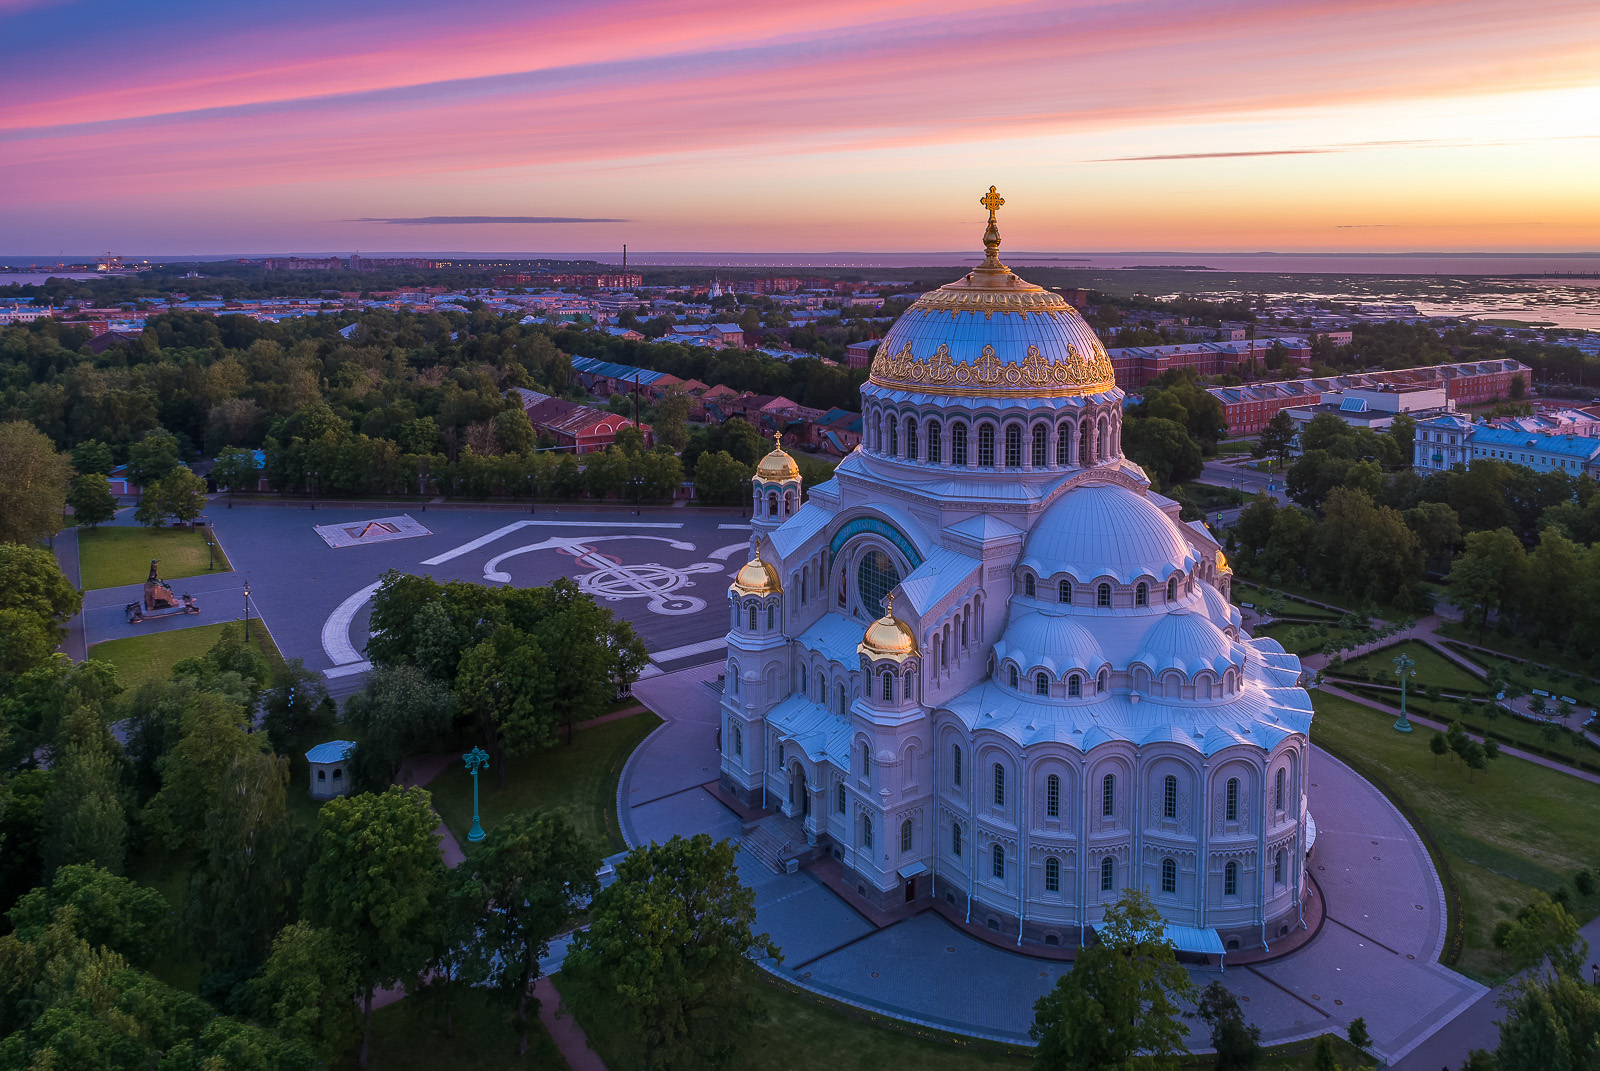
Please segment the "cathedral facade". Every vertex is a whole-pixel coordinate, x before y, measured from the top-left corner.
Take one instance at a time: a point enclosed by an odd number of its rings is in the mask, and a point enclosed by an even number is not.
[[[838,859],[857,894],[882,907],[926,900],[1020,944],[1079,945],[1126,886],[1147,889],[1170,926],[1212,931],[1223,948],[1259,948],[1299,927],[1311,824],[1304,789],[1312,703],[1299,685],[1300,663],[1270,638],[1249,638],[1229,597],[1230,572],[1220,546],[1201,522],[1180,522],[1178,504],[1152,491],[1142,469],[1121,457],[1122,393],[1096,334],[1060,296],[1021,280],[999,261],[995,210],[1002,203],[991,187],[985,261],[965,277],[921,296],[885,335],[862,391],[864,442],[802,501],[799,470],[780,446],[762,460],[752,481],[753,553],[730,587],[729,655],[722,701],[721,787],[729,794],[802,820],[808,841]]]

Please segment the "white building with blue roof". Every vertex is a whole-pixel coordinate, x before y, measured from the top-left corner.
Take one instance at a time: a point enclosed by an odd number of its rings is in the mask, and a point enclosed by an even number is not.
[[[1205,949],[1260,948],[1301,927],[1311,824],[1305,794],[1311,708],[1298,660],[1270,638],[1250,638],[1228,596],[1232,572],[1204,524],[1180,522],[1178,503],[1152,492],[1144,472],[1121,455],[1122,392],[1096,335],[1062,297],[1023,281],[1000,263],[992,210],[983,264],[961,279],[921,296],[887,332],[862,391],[864,440],[802,504],[799,469],[780,446],[761,460],[752,483],[753,555],[730,586],[729,655],[722,701],[721,789],[752,807],[775,809],[802,824],[808,845],[839,860],[848,886],[880,908],[920,901],[1021,944],[1078,945],[1126,887],[1147,889],[1173,929],[1206,934]]]

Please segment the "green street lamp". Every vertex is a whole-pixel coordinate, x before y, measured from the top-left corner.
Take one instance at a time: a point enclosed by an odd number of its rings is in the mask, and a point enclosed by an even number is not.
[[[466,767],[473,777],[474,789],[474,809],[472,825],[467,838],[469,842],[476,843],[482,841],[486,835],[480,823],[478,796],[478,769],[488,766],[489,756],[480,746],[463,755]]]
[[[1393,727],[1397,732],[1412,732],[1412,727],[1407,717],[1406,706],[1407,682],[1409,678],[1415,676],[1415,662],[1404,653],[1393,658],[1393,663],[1396,667],[1394,673],[1400,679],[1401,697],[1400,715]]]

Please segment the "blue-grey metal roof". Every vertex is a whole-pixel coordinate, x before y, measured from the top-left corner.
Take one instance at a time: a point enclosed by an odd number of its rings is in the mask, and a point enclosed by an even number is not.
[[[329,763],[341,761],[346,758],[351,750],[356,746],[354,742],[346,740],[333,740],[317,745],[306,752],[306,760],[311,763]]]

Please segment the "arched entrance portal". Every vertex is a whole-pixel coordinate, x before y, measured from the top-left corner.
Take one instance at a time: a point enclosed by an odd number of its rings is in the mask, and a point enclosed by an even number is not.
[[[795,761],[791,765],[789,773],[788,796],[791,816],[808,817],[810,813],[810,795],[807,789],[807,781],[804,769],[799,762]]]

